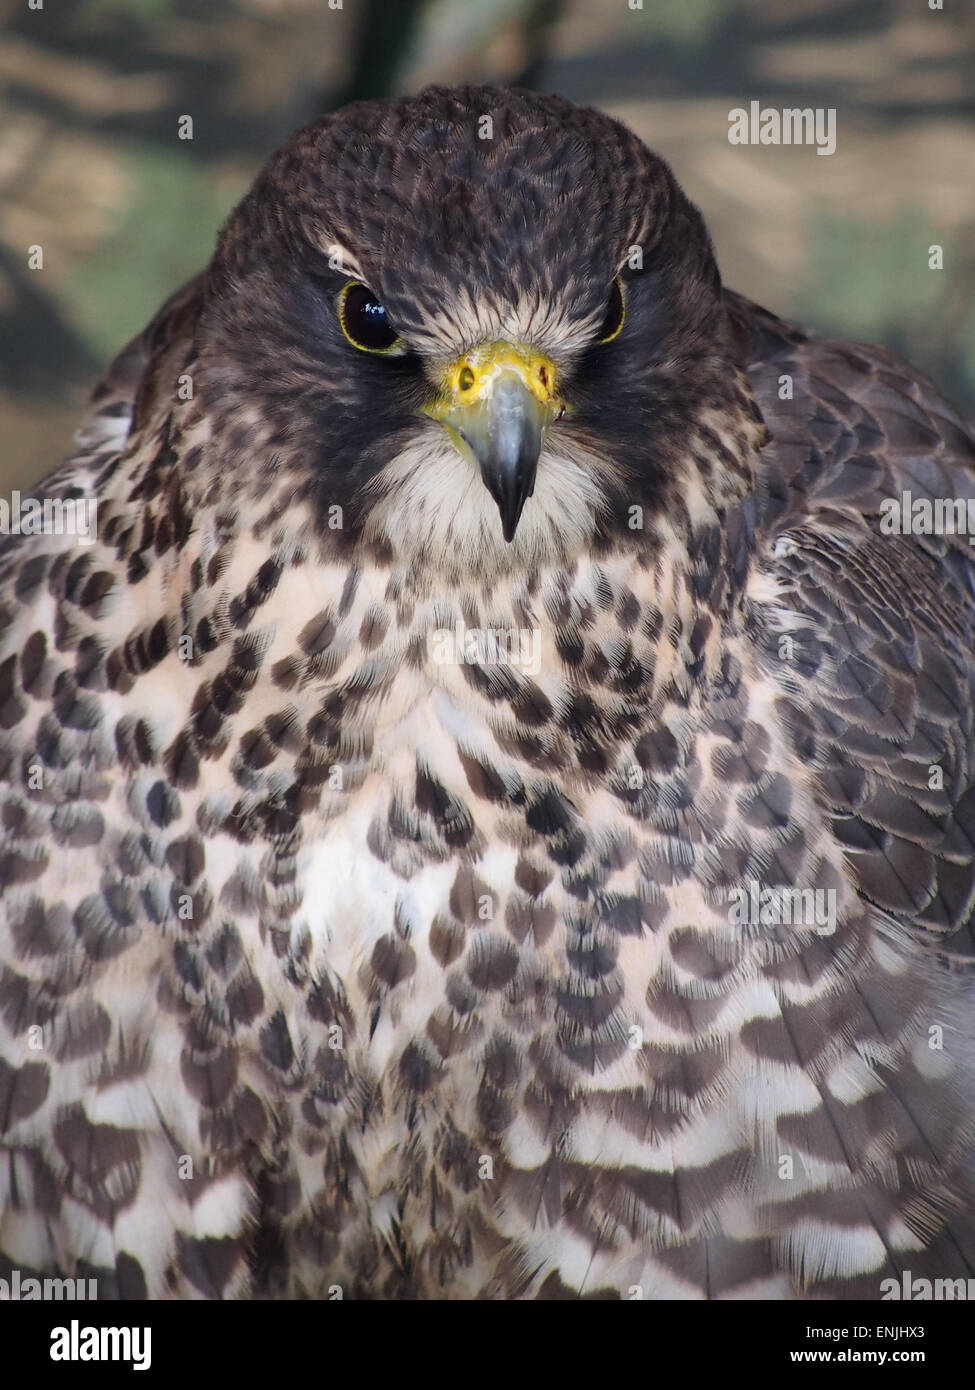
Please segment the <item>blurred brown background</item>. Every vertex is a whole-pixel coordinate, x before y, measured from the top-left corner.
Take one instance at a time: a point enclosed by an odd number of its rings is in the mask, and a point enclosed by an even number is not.
[[[163,298],[207,260],[219,224],[272,148],[294,128],[346,99],[397,94],[431,81],[492,80],[554,90],[622,117],[667,159],[710,223],[725,281],[780,313],[797,316],[821,330],[885,343],[926,370],[973,416],[975,405],[975,0],[946,0],[940,12],[923,0],[645,0],[641,10],[634,0],[207,0],[42,0],[0,1],[0,494],[33,481],[66,454],[88,390],[113,353],[147,321]],[[755,99],[764,105],[837,108],[837,153],[821,158],[812,147],[732,146],[727,139],[729,110]],[[930,244],[944,246],[945,270],[928,269]],[[43,270],[27,268],[31,245],[43,246]],[[179,117],[193,117],[193,140],[178,139]]]

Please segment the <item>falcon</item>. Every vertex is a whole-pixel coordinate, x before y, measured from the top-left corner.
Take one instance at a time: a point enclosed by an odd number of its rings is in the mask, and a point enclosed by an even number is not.
[[[665,163],[609,116],[529,92],[472,86],[348,108],[314,122],[274,155],[225,226],[209,268],[169,301],[98,386],[73,458],[38,490],[38,501],[97,504],[94,536],[11,530],[0,555],[0,1133],[0,1274],[95,1279],[101,1298],[882,1298],[887,1281],[969,1278],[973,1271],[972,909],[975,896],[975,569],[963,526],[915,527],[915,505],[967,500],[975,479],[973,434],[931,383],[881,349],[817,340],[722,287],[706,227]]]

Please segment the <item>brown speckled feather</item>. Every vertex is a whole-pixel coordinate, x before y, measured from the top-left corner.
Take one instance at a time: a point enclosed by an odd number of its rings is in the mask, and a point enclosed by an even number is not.
[[[967,536],[887,536],[878,521],[888,496],[966,496],[973,482],[972,436],[932,386],[880,350],[816,341],[721,288],[704,225],[665,166],[617,123],[554,98],[477,87],[350,109],[311,125],[274,157],[224,231],[213,262],[114,364],[49,495],[97,498],[98,539],[15,535],[0,547],[0,1268],[97,1277],[104,1297],[879,1298],[885,1277],[973,1275],[971,910],[973,890],[973,584]],[[512,542],[477,471],[428,412],[447,363],[487,341],[545,354],[570,407],[552,423]],[[394,356],[356,351],[338,325],[338,299],[349,278],[370,287],[401,337]],[[738,911],[753,889],[807,895],[799,920]],[[514,631],[533,659],[497,659],[456,635]],[[600,331],[620,273],[626,321],[610,342]],[[463,644],[444,660],[434,641],[445,634]]]
[[[973,950],[972,909],[975,892],[975,660],[973,656],[975,557],[968,535],[882,534],[882,503],[908,492],[917,500],[968,498],[975,478],[975,444],[965,423],[931,383],[879,348],[814,340],[732,295],[728,297],[749,338],[749,373],[774,440],[764,452],[757,512],[770,549],[784,551],[775,567],[785,603],[801,617],[793,656],[802,699],[796,702],[797,730],[820,769],[825,805],[834,816],[833,831],[847,848],[863,895],[878,906],[967,955]],[[779,399],[778,380],[784,373],[793,380],[793,399]]]

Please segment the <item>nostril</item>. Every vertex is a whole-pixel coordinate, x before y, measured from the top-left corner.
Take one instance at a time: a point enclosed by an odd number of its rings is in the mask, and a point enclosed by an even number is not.
[[[538,374],[539,379],[542,385],[547,389],[549,385],[549,376],[547,367],[543,365],[539,367]]]
[[[465,366],[461,371],[459,375],[459,386],[462,391],[469,391],[475,385],[475,377],[474,373],[470,367]]]

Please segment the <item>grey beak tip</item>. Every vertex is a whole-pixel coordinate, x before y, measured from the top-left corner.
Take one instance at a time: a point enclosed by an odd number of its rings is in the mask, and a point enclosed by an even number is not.
[[[537,468],[548,418],[545,407],[541,407],[520,379],[501,379],[489,400],[457,411],[447,419],[480,466],[482,480],[498,506],[504,541],[509,544],[513,541],[526,503],[535,490]]]

